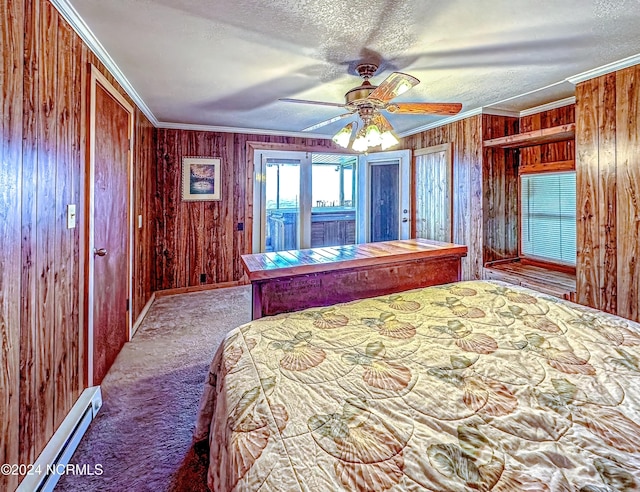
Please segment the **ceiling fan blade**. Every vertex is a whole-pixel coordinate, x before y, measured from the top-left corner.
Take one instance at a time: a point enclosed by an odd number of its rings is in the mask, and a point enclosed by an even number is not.
[[[461,103],[415,103],[409,102],[407,103],[398,103],[388,104],[384,109],[389,112],[395,114],[425,114],[448,115],[454,115],[460,112],[462,105]]]
[[[286,98],[280,98],[279,101],[288,102],[317,105],[337,107],[344,107],[344,104],[338,103],[318,101],[306,100]]]
[[[351,112],[347,113],[345,113],[329,119],[303,129],[302,131],[312,131],[319,128],[330,124],[340,120],[349,116],[351,116],[354,114]]]
[[[387,102],[399,95],[407,91],[419,83],[419,79],[407,74],[399,72],[393,72],[367,97],[383,102]]]

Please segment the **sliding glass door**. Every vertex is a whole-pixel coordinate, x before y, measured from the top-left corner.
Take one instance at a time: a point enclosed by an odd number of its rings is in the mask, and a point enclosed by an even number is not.
[[[272,158],[265,162],[265,251],[274,251],[290,249],[296,249],[300,243],[300,229],[299,225],[300,207],[300,172],[301,162],[297,159],[278,159]]]
[[[352,155],[329,154],[279,151],[265,151],[255,158],[256,174],[254,193],[254,208],[256,212],[254,217],[253,252],[266,252],[315,247],[354,244],[356,239],[355,174],[357,157]]]

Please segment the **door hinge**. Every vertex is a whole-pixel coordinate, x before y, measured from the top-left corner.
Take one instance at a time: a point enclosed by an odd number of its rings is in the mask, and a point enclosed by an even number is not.
[[[130,300],[128,299],[126,299],[126,311],[128,312],[130,308]]]

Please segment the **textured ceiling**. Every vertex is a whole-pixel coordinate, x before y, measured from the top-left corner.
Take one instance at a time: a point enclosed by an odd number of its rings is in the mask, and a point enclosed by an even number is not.
[[[420,79],[421,83],[395,100],[429,102],[462,102],[464,111],[487,107],[519,111],[573,95],[573,86],[564,79],[640,53],[640,0],[491,0],[379,0],[69,0],[158,120],[166,122],[294,132],[342,112],[341,108],[293,104],[277,100],[286,97],[343,103],[345,91],[361,83],[353,68],[360,62],[378,62],[381,68],[371,81],[378,84],[392,71],[404,71]],[[389,119],[400,134],[439,120],[439,116],[389,115]],[[314,132],[332,134],[344,124],[344,120]]]

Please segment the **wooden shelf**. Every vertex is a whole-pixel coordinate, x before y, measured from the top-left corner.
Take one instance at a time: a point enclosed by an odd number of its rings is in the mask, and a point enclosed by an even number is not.
[[[543,162],[532,164],[527,166],[523,165],[519,166],[518,171],[519,175],[552,171],[554,172],[571,171],[575,171],[575,159],[570,160],[549,162]]]
[[[484,266],[484,278],[489,279],[498,280],[530,288],[560,298],[571,300],[575,300],[576,284],[576,275],[547,269],[532,265],[523,264],[518,261],[514,261]]]
[[[572,140],[575,136],[575,123],[543,129],[487,140],[483,142],[483,147],[516,148],[520,148],[562,141]]]

